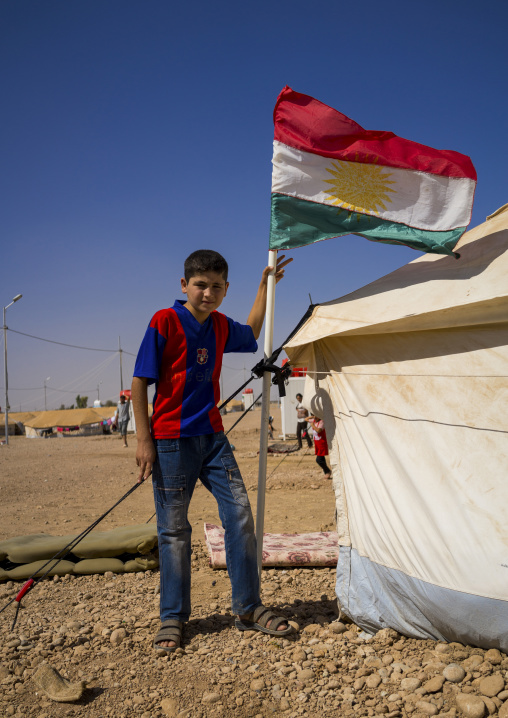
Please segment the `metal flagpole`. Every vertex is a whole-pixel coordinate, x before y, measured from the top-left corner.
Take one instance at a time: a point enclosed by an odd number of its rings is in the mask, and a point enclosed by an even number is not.
[[[260,436],[260,444],[258,478],[258,489],[256,523],[257,554],[258,570],[261,579],[263,543],[267,460],[268,436],[268,428],[270,405],[271,372],[263,372],[262,402]],[[264,356],[265,360],[271,357],[273,350],[273,335],[275,292],[275,269],[277,261],[277,251],[269,250],[268,265],[274,269],[268,276],[267,285],[267,296],[265,322],[264,349]]]

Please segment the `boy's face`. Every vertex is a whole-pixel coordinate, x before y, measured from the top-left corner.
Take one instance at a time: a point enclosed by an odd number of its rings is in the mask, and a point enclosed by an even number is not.
[[[227,293],[229,285],[221,274],[211,271],[192,276],[188,282],[182,277],[181,282],[182,292],[188,297],[185,305],[198,321],[202,323],[206,320],[212,311],[218,309]]]

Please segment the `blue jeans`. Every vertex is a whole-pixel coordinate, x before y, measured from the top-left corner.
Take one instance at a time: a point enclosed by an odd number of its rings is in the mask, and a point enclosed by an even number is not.
[[[160,596],[160,611],[161,621],[172,619],[188,621],[191,611],[191,526],[187,517],[189,504],[198,478],[217,500],[221,522],[225,532],[225,545],[227,566],[232,588],[232,612],[238,615],[249,613],[260,604],[256,541],[252,514],[246,490],[239,469],[223,431],[218,433],[187,438],[159,440],[155,441],[157,456],[153,469],[153,486],[156,511],[161,581]]]

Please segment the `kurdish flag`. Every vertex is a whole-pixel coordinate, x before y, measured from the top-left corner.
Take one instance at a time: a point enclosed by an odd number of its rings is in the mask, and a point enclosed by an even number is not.
[[[371,240],[391,244],[402,244],[421,251],[442,254],[453,254],[453,248],[470,223],[476,180],[476,172],[469,157],[450,150],[438,150],[401,138],[390,132],[365,130],[351,119],[311,97],[285,87],[278,97],[274,112],[275,131],[273,160],[270,249],[289,249],[348,234],[356,234]]]

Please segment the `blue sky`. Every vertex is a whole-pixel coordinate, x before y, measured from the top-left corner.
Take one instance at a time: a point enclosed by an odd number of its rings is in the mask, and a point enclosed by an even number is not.
[[[183,260],[191,251],[203,247],[216,249],[229,260],[231,288],[222,310],[241,321],[247,318],[267,256],[273,128],[272,113],[277,95],[286,84],[342,111],[367,129],[388,130],[414,141],[470,155],[479,175],[472,227],[508,200],[505,160],[508,154],[506,81],[508,66],[505,35],[508,18],[507,4],[458,1],[331,3],[320,6],[301,1],[255,4],[116,0],[11,1],[0,4],[0,44],[2,115],[1,152],[2,239],[0,307],[22,292],[24,298],[6,311],[9,329],[60,342],[112,351],[96,352],[73,349],[8,332],[9,388],[11,411],[44,408],[44,381],[47,377],[47,408],[72,403],[77,393],[105,399],[119,396],[118,336],[124,349],[124,386],[129,386],[136,352],[152,313],[178,299]],[[411,249],[378,245],[358,237],[345,237],[291,252],[294,260],[277,292],[275,343],[281,342],[307,309],[309,295],[316,303],[341,296],[416,258]],[[237,386],[258,357],[229,354],[224,375],[226,392]]]

